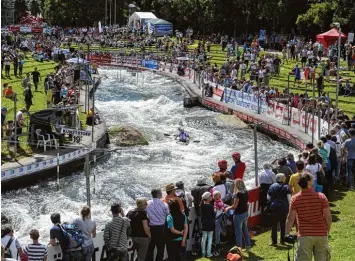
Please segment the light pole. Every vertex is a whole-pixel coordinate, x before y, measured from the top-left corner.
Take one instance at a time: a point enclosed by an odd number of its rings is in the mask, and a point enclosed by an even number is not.
[[[105,26],[107,26],[107,0],[105,0]]]
[[[340,54],[341,36],[341,30],[340,23],[336,22],[338,23],[334,23],[338,30],[338,47],[337,64],[337,77],[336,94],[336,105],[335,116],[335,120],[337,123],[338,111],[338,105],[339,87],[339,82],[340,64]]]
[[[112,26],[112,18],[111,20],[112,16],[112,0],[109,0],[110,6],[110,26]]]
[[[115,7],[114,14],[114,23],[116,26],[117,22],[116,20],[117,14],[116,15],[117,8],[117,0],[115,0],[115,4],[114,9]]]

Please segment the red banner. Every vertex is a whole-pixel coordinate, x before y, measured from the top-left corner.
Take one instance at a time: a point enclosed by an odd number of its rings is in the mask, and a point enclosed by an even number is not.
[[[32,27],[32,33],[43,33],[43,28],[37,27]]]
[[[248,227],[250,228],[258,226],[260,223],[261,214],[261,210],[259,204],[259,200],[260,188],[258,187],[248,191],[249,195],[249,206],[248,213],[249,211],[248,223]]]
[[[8,29],[9,31],[14,32],[19,32],[20,31],[20,27],[18,26],[10,26]]]

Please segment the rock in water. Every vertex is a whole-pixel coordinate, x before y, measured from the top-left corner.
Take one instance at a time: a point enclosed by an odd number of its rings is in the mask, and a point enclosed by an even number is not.
[[[244,128],[248,128],[248,125],[245,123],[235,115],[229,115],[221,114],[216,117],[218,127],[227,127]]]
[[[148,145],[148,143],[144,136],[137,130],[132,127],[128,126],[119,127],[117,126],[112,126],[114,127],[110,127],[108,131],[110,139],[112,143],[118,146],[129,146],[144,145]]]
[[[3,213],[1,213],[1,225],[8,224],[9,222],[9,218]]]

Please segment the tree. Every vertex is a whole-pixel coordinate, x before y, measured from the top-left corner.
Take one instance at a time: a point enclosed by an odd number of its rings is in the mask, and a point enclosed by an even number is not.
[[[39,4],[37,0],[32,0],[30,4],[30,10],[32,15],[36,16],[41,13],[40,5]]]
[[[15,11],[15,24],[18,24],[20,21],[20,19],[25,13],[28,9],[27,5],[25,0],[16,0],[15,3],[15,7],[14,5]]]
[[[310,8],[308,9],[306,13],[298,15],[297,19],[296,24],[304,28],[314,28],[322,30],[328,29],[330,24],[331,24],[332,20],[336,7],[334,3],[335,2],[322,2],[324,3],[319,3],[311,4]]]

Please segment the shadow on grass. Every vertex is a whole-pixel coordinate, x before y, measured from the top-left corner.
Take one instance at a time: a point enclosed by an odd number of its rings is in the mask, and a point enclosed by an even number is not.
[[[254,254],[253,252],[248,252],[248,256],[250,257],[246,258],[245,259],[245,260],[252,261],[266,260],[265,259],[265,258]],[[244,258],[243,259],[244,261]]]

